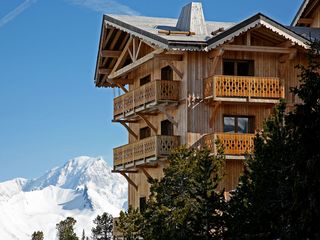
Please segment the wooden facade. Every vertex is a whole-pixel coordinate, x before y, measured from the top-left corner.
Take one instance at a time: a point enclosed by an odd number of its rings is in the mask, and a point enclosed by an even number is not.
[[[186,40],[181,44],[178,40],[171,46],[163,40],[163,32],[143,32],[143,27],[134,25],[134,19],[131,27],[121,24],[121,18],[115,20],[106,16],[103,23],[95,80],[98,87],[119,87],[124,93],[114,99],[113,121],[118,122],[128,130],[128,144],[114,148],[114,172],[123,174],[128,181],[129,191],[128,198],[130,206],[139,207],[141,200],[150,196],[148,178],[162,178],[164,169],[167,165],[166,158],[172,149],[180,145],[193,146],[207,146],[216,154],[214,142],[218,138],[224,146],[226,155],[225,174],[222,185],[228,191],[235,189],[243,169],[243,161],[246,155],[252,151],[255,131],[262,129],[264,120],[272,113],[274,106],[284,97],[290,106],[300,100],[291,95],[290,88],[298,85],[298,71],[294,66],[306,63],[307,39],[264,16],[258,15],[237,25],[232,26],[215,37],[212,32],[212,40],[199,40],[185,44]],[[182,39],[193,39],[198,33],[178,29],[173,36],[168,37],[167,42],[173,41],[176,36],[182,35]],[[320,14],[317,9],[314,14]],[[135,27],[140,27],[138,32]]]

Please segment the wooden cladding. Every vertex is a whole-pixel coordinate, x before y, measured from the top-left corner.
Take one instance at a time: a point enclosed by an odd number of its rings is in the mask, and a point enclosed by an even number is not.
[[[204,146],[207,146],[215,155],[217,152],[215,144],[215,143],[218,139],[222,145],[224,149],[224,154],[227,155],[234,155],[239,156],[244,155],[251,152],[253,150],[254,142],[253,140],[255,136],[254,134],[247,134],[227,133],[217,133],[213,134],[209,134],[205,136],[204,135],[203,142]]]
[[[275,77],[264,77],[242,76],[216,75],[218,76],[212,76],[205,80],[204,95],[206,99],[212,98],[217,101],[228,101],[241,102],[245,101],[254,102],[277,102],[280,98],[284,98],[284,88],[281,84],[279,78]]]
[[[114,99],[114,119],[125,118],[137,112],[148,109],[148,107],[156,105],[157,103],[166,102],[175,102],[179,100],[179,81],[160,80],[156,80],[145,84],[136,89]]]
[[[125,169],[129,167],[133,167],[140,164],[144,164],[148,162],[147,159],[150,158],[156,158],[152,160],[155,160],[159,158],[168,156],[174,148],[178,147],[180,143],[179,136],[152,136],[136,142],[131,144],[129,144],[113,149],[114,163],[115,170],[118,166],[122,169]]]

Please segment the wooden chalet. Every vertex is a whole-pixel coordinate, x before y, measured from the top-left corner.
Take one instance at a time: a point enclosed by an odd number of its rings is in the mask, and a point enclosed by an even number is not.
[[[285,98],[290,106],[298,101],[291,93],[289,89],[298,84],[296,64],[306,64],[305,54],[310,39],[320,36],[320,5],[318,0],[305,0],[293,21],[292,26],[285,26],[260,13],[253,16],[239,23],[205,21],[201,3],[191,3],[183,7],[178,19],[135,16],[104,15],[102,25],[95,77],[96,87],[121,88],[122,94],[114,99],[112,121],[120,124],[128,130],[128,144],[114,148],[113,153],[114,172],[122,174],[129,182],[129,205],[142,208],[149,194],[148,178],[160,178],[167,163],[166,159],[172,149],[180,145],[209,147],[213,154],[217,153],[213,142],[218,138],[224,146],[226,155],[225,176],[222,184],[227,192],[236,188],[239,177],[243,170],[243,161],[247,153],[252,150],[255,130],[262,128],[263,122],[270,114],[280,98]]]

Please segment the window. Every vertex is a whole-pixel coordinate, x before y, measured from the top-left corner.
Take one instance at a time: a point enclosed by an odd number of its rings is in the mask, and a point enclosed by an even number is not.
[[[165,121],[161,121],[161,135],[165,135],[172,136],[173,134],[173,124],[168,120],[163,120]]]
[[[139,132],[140,140],[141,140],[143,139],[151,136],[151,129],[148,127],[143,127],[145,128],[141,128]]]
[[[140,197],[139,202],[139,206],[140,212],[144,212],[146,208],[146,197]]]
[[[173,80],[173,71],[171,67],[169,66],[167,66],[161,69],[161,80]]]
[[[240,116],[224,116],[224,132],[229,133],[254,133],[254,117]]]
[[[148,75],[140,79],[140,86],[144,85],[150,82],[151,80],[151,75]]]
[[[226,75],[245,76],[253,76],[254,74],[254,62],[251,60],[224,60],[223,63],[223,74]]]

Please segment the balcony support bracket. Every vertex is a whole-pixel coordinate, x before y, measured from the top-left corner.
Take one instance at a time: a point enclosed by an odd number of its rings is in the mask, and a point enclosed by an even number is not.
[[[181,79],[183,79],[183,75],[184,75],[174,64],[172,60],[169,64],[169,65],[172,69],[180,78]]]
[[[152,129],[155,134],[157,134],[157,128],[154,126],[152,124],[147,118],[140,113],[136,113],[148,126]]]
[[[125,122],[120,120],[121,121],[117,121],[128,130],[129,134],[131,134],[137,141],[139,137],[138,136]]]
[[[216,115],[218,111],[219,107],[221,103],[220,101],[218,102],[214,102],[214,104],[211,115],[209,122],[210,129],[211,128],[213,128],[215,117],[216,119]]]
[[[160,104],[157,108],[161,113],[165,114],[168,120],[177,127],[178,127],[178,122],[175,121],[173,116],[170,115],[167,111],[165,107],[166,106],[162,106]]]
[[[125,172],[121,171],[119,171],[120,174],[125,177],[129,184],[133,186],[136,190],[137,191],[138,191],[138,187],[134,182]]]
[[[140,166],[138,168],[142,171],[148,180],[149,182],[153,180],[153,178],[152,177],[146,169],[146,167],[150,168],[149,167],[151,166]],[[157,165],[153,165],[155,166],[152,166],[153,167],[157,167]]]

